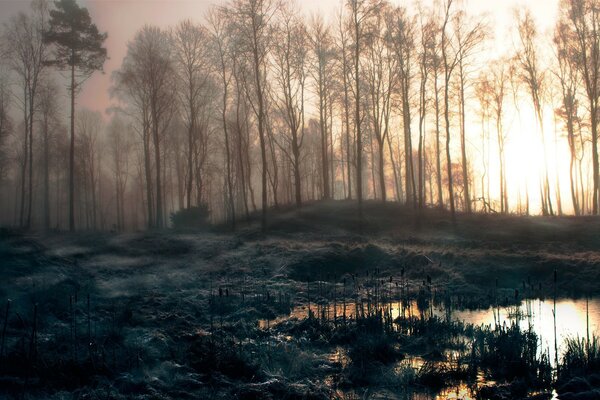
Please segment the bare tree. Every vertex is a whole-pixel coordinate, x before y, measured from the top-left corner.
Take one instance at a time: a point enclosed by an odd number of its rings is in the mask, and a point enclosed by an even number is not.
[[[536,47],[536,41],[538,34],[533,17],[528,9],[523,12],[518,14],[518,30],[520,41],[520,48],[517,52],[516,58],[521,72],[520,77],[522,82],[527,88],[533,104],[536,117],[537,126],[541,137],[544,162],[543,180],[540,184],[540,191],[542,203],[542,213],[545,215],[554,215],[550,190],[546,144],[543,116],[543,98],[544,73],[540,69],[538,57],[538,51]]]
[[[332,82],[332,64],[334,57],[333,42],[329,27],[325,23],[321,16],[315,16],[312,20],[310,26],[310,40],[313,56],[313,64],[312,73],[315,83],[318,100],[319,122],[321,138],[321,149],[320,147],[321,161],[322,195],[323,199],[328,199],[332,198],[332,189],[330,183],[330,158],[329,151],[332,144],[330,143],[329,120],[329,111],[332,100],[331,86]]]
[[[442,71],[442,60],[440,47],[441,47],[440,39],[441,33],[440,25],[435,14],[432,17],[432,24],[431,29],[434,31],[433,36],[434,45],[431,54],[431,79],[433,86],[433,96],[435,115],[435,152],[436,174],[436,186],[438,199],[437,204],[439,208],[443,208],[444,204],[442,184],[441,142],[441,116],[440,93],[439,82]]]
[[[25,133],[24,140],[24,152],[23,163],[21,167],[21,187],[19,221],[21,227],[31,227],[33,192],[33,134],[37,95],[40,81],[42,77],[47,59],[47,47],[44,41],[44,36],[48,23],[48,3],[44,0],[37,0],[32,3],[32,11],[30,15],[21,13],[14,17],[6,27],[3,38],[7,48],[6,58],[11,68],[17,75],[20,82],[21,106],[23,112]],[[26,180],[28,189],[26,190]]]
[[[307,47],[308,34],[304,23],[290,6],[282,6],[278,31],[282,39],[274,45],[274,58],[275,78],[278,84],[280,94],[276,103],[279,112],[286,124],[288,133],[282,135],[283,143],[278,144],[292,165],[294,180],[295,193],[294,197],[296,206],[301,208],[302,202],[301,153],[304,140],[305,126],[305,90],[306,86],[308,54]]]
[[[507,66],[509,60],[505,59],[499,59],[492,63],[491,74],[491,85],[489,86],[491,101],[491,107],[495,121],[499,155],[498,153],[500,169],[500,200],[502,213],[508,213],[509,209],[508,198],[508,189],[506,175],[506,164],[505,149],[507,134],[504,129],[503,118],[504,120],[504,104],[508,89],[509,79],[509,72]]]
[[[479,113],[481,124],[481,145],[479,151],[481,155],[481,173],[480,177],[482,210],[484,212],[489,212],[491,207],[489,195],[489,190],[490,174],[488,170],[488,166],[490,161],[490,143],[489,122],[491,118],[492,98],[492,84],[489,72],[481,72],[478,82],[475,87],[475,95],[479,103]]]
[[[38,104],[41,120],[40,122],[43,144],[43,226],[45,230],[49,230],[51,225],[50,216],[50,151],[53,132],[58,122],[56,119],[59,111],[56,99],[58,95],[58,88],[54,82],[49,80],[44,80],[40,88]]]
[[[189,209],[192,205],[192,194],[195,171],[194,167],[196,151],[199,142],[202,138],[197,137],[203,133],[199,126],[199,118],[200,108],[204,106],[207,101],[205,92],[210,70],[209,58],[206,50],[209,39],[208,35],[203,28],[186,19],[177,25],[171,33],[171,38],[173,46],[173,54],[177,79],[177,93],[180,104],[179,110],[187,130],[187,169],[186,192],[186,204]]]
[[[3,187],[3,193],[8,194],[8,191],[4,189],[2,182],[6,177],[7,170],[9,166],[9,159],[7,147],[9,135],[12,135],[13,125],[10,115],[11,107],[11,96],[7,78],[4,74],[0,74],[0,187]],[[0,203],[4,200],[0,195]],[[2,217],[0,214],[0,220]]]
[[[361,67],[361,56],[364,45],[364,40],[366,33],[366,26],[368,21],[381,6],[381,1],[377,0],[347,0],[347,7],[349,11],[349,18],[348,28],[352,32],[353,48],[353,89],[355,105],[355,112],[356,154],[356,192],[357,196],[360,226],[362,230],[363,199],[362,164],[363,159],[362,130],[362,122],[364,117],[361,112],[361,93],[360,95],[361,83],[360,73]]]
[[[600,165],[598,155],[598,122],[600,106],[600,8],[595,0],[561,0],[560,7],[563,21],[568,22],[568,26],[574,39],[570,48],[573,52],[572,56],[576,62],[577,70],[583,80],[583,88],[588,104],[590,122],[592,149],[592,173],[593,177],[592,212],[595,216],[599,213],[600,191]]]
[[[397,59],[398,73],[404,142],[405,164],[404,162],[406,203],[411,204],[416,208],[418,204],[413,157],[412,132],[412,102],[415,59],[417,57],[416,44],[416,19],[408,14],[407,10],[403,9],[398,9],[395,22],[394,37],[394,46]]]
[[[119,116],[115,116],[109,124],[107,138],[111,161],[111,168],[113,172],[115,189],[116,217],[116,229],[120,231],[124,230],[126,226],[125,196],[130,170],[130,160],[132,148],[132,144],[130,136],[130,129],[125,122]]]
[[[577,165],[580,151],[577,138],[576,127],[579,121],[578,109],[579,103],[577,93],[580,80],[579,67],[578,69],[576,53],[572,50],[576,48],[577,38],[570,28],[568,19],[563,15],[556,28],[554,38],[556,60],[558,65],[555,74],[559,81],[561,93],[561,106],[555,112],[564,122],[566,128],[567,138],[570,154],[570,162],[569,169],[571,198],[575,215],[581,215],[583,202],[579,198],[577,181],[584,178],[577,174]]]
[[[476,49],[476,47],[482,43],[485,37],[485,28],[481,22],[473,21],[469,21],[466,15],[463,11],[459,11],[455,16],[454,24],[456,41],[458,46],[458,59],[459,97],[460,123],[461,162],[462,168],[462,178],[464,185],[463,189],[465,209],[467,213],[471,213],[471,199],[469,179],[469,169],[466,145],[466,93],[468,82],[468,67],[470,62],[470,58]]]
[[[453,11],[453,0],[446,0],[444,7],[444,11],[443,22],[441,30],[441,57],[444,80],[444,115],[446,135],[446,155],[449,198],[450,209],[453,221],[455,221],[455,213],[454,174],[450,148],[451,137],[450,112],[450,88],[454,72],[459,67],[465,54],[468,54],[471,49],[480,42],[483,31],[481,22],[476,24],[465,32],[461,32],[460,19],[461,11]],[[468,187],[468,177],[466,177],[464,171],[466,161],[463,157],[463,168],[462,177],[464,188]],[[465,205],[470,203],[470,198],[467,197],[467,190],[464,190]],[[450,32],[450,24],[452,23],[454,27],[454,31]]]
[[[160,147],[162,139],[170,123],[174,112],[175,86],[172,80],[174,74],[172,54],[169,37],[166,33],[157,27],[145,26],[138,32],[128,48],[128,53],[121,68],[115,75],[117,94],[133,100],[136,107],[137,117],[140,123],[144,150],[144,160],[147,185],[148,220],[150,227],[164,227],[164,204],[162,180],[163,169],[161,164],[162,156]],[[151,166],[151,144],[154,155],[153,164]],[[152,168],[154,172],[154,181],[151,176]],[[155,193],[151,190],[155,186]]]
[[[355,160],[353,148],[354,146],[356,123],[351,128],[351,108],[350,85],[352,70],[351,60],[350,35],[344,23],[344,18],[342,12],[337,17],[338,23],[338,34],[337,38],[338,56],[342,59],[338,61],[339,74],[341,77],[341,81],[343,97],[342,101],[345,138],[344,142],[345,146],[345,155],[347,182],[347,190],[346,195],[347,199],[352,199],[352,165],[355,164]]]
[[[240,47],[243,52],[239,54],[244,56],[251,67],[254,81],[252,87],[257,104],[250,102],[258,120],[258,129],[261,153],[262,169],[261,175],[262,199],[261,224],[262,230],[266,232],[267,224],[267,209],[268,205],[267,178],[268,171],[267,154],[266,109],[265,105],[266,65],[272,39],[272,19],[279,6],[279,2],[275,0],[234,0],[231,11],[237,33],[237,40]]]
[[[419,23],[420,29],[419,71],[419,130],[418,153],[418,202],[419,208],[423,208],[426,202],[425,197],[425,176],[424,172],[426,163],[426,154],[424,150],[425,140],[425,122],[429,101],[427,93],[427,87],[430,76],[435,67],[436,60],[435,55],[437,27],[434,19],[432,15],[424,18],[425,11],[419,7],[419,12],[421,15]],[[436,121],[439,121],[439,117],[436,113]],[[437,80],[437,76],[432,77]]]
[[[392,107],[392,98],[398,82],[396,76],[397,60],[395,56],[393,43],[394,37],[395,17],[390,6],[378,8],[367,28],[369,33],[366,38],[365,70],[366,84],[368,91],[369,105],[368,110],[372,124],[373,134],[377,143],[377,158],[379,177],[379,187],[382,201],[386,202],[385,165],[385,145],[388,140]]]
[[[79,134],[77,138],[78,142],[81,169],[78,171],[83,182],[83,201],[85,206],[86,226],[95,230],[98,228],[98,205],[100,150],[99,134],[103,128],[103,124],[102,117],[99,112],[95,112],[87,109],[83,109],[77,114],[76,127]]]

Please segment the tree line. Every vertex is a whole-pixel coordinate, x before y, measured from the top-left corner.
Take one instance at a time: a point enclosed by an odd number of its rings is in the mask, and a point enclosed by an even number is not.
[[[361,215],[364,200],[397,201],[417,210],[429,207],[448,208],[453,218],[457,212],[484,212],[559,215],[571,210],[575,215],[599,214],[598,110],[600,97],[600,0],[560,0],[557,20],[551,36],[541,33],[529,9],[514,9],[514,44],[501,54],[493,47],[492,27],[485,16],[470,14],[467,2],[447,0],[432,5],[396,6],[385,0],[344,0],[328,20],[319,15],[306,16],[294,2],[275,0],[233,0],[210,9],[200,24],[188,19],[166,29],[146,24],[129,42],[120,68],[112,73],[110,93],[114,103],[106,119],[100,112],[76,108],[76,97],[86,79],[102,68],[107,55],[103,45],[107,35],[98,31],[86,9],[71,0],[34,0],[30,12],[17,15],[2,29],[3,72],[0,78],[0,216],[4,225],[53,229],[137,229],[166,227],[172,212],[206,205],[213,220],[235,225],[257,213],[265,229],[269,209],[324,199],[356,200]],[[540,153],[539,181],[522,189],[509,182],[506,148],[520,133],[509,126],[523,108],[531,109],[538,146],[528,151]],[[568,182],[561,182],[556,164],[559,151],[569,155]],[[66,87],[71,107],[61,107],[61,87]],[[561,185],[569,184],[570,199],[562,199]],[[530,195],[539,198],[539,211],[530,204]]]

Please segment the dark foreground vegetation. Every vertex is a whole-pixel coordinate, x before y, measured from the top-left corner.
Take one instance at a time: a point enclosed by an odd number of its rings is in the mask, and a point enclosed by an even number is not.
[[[504,216],[459,216],[455,225],[445,212],[430,210],[416,216],[411,210],[391,204],[367,203],[361,232],[355,214],[355,203],[333,202],[307,205],[302,211],[273,210],[267,235],[260,233],[260,221],[251,221],[232,235],[223,228],[118,234],[78,233],[45,235],[4,230],[0,234],[0,300],[0,398],[175,399],[198,398],[231,399],[425,398],[462,391],[474,399],[543,399],[555,388],[561,399],[594,399],[600,391],[600,346],[594,335],[562,342],[558,368],[537,333],[518,324],[469,325],[451,318],[455,310],[485,308],[507,310],[526,299],[599,295],[599,220],[576,218],[528,218]]]

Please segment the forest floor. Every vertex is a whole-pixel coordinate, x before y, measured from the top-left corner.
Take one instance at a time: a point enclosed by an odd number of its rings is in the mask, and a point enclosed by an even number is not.
[[[450,299],[453,307],[474,309],[515,303],[526,297],[569,297],[600,296],[600,219],[589,217],[531,217],[488,215],[458,215],[454,224],[446,212],[428,209],[419,214],[398,205],[367,202],[360,231],[355,202],[310,203],[298,211],[291,208],[270,213],[268,234],[262,234],[256,222],[239,222],[237,232],[172,232],[41,234],[0,230],[0,398],[161,399],[209,398],[228,399],[429,398],[445,387],[478,380],[457,362],[456,368],[431,364],[408,367],[397,362],[418,355],[420,361],[447,359],[449,348],[468,356],[473,342],[456,343],[456,337],[476,337],[471,329],[428,317],[421,306],[400,330],[386,313],[393,301],[419,301],[427,289],[426,300],[437,303]],[[493,375],[498,389],[488,398],[543,398],[555,383],[542,383],[543,365],[535,361],[535,380],[528,371],[522,376]],[[587,379],[582,392],[595,390],[593,380]],[[515,397],[517,382],[526,387]]]

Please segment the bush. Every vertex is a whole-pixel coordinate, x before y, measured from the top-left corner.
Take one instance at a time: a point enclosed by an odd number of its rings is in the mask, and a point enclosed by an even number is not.
[[[172,224],[175,229],[207,229],[210,225],[208,218],[210,213],[207,204],[202,204],[198,206],[180,210],[171,214],[171,220]]]

